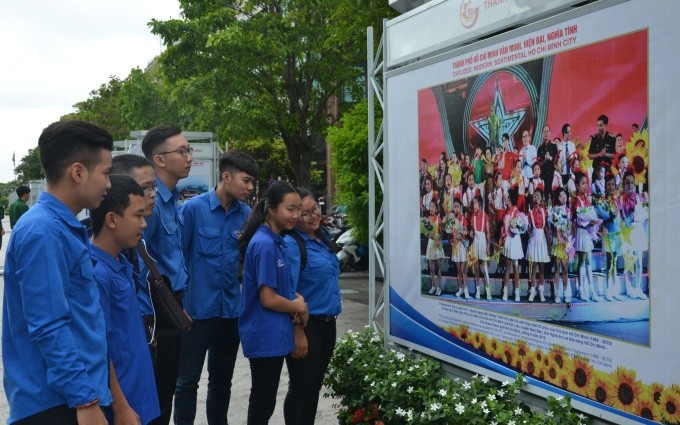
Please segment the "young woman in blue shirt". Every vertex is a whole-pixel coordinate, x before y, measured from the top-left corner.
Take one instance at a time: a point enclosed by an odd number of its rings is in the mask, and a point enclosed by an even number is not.
[[[320,391],[325,373],[333,353],[336,339],[336,317],[341,311],[341,300],[338,279],[340,273],[335,245],[320,226],[321,218],[321,210],[312,193],[305,188],[297,188],[302,200],[300,218],[291,232],[283,237],[286,244],[286,257],[292,273],[295,291],[303,296],[308,305],[309,319],[306,327],[295,326],[296,347],[307,347],[307,355],[303,357],[288,356],[286,360],[290,381],[284,404],[284,415],[286,423],[300,425],[314,425]]]
[[[252,384],[250,393],[247,424],[252,425],[267,424],[275,408],[277,391],[284,358],[289,355],[300,356],[307,355],[303,346],[296,350],[294,335],[294,321],[304,326],[308,319],[307,305],[303,297],[294,292],[290,269],[284,254],[285,245],[280,233],[293,229],[300,216],[301,199],[295,188],[287,182],[278,181],[272,184],[250,215],[239,244],[241,252],[244,256],[244,268],[239,319],[239,331],[243,352],[250,362]]]

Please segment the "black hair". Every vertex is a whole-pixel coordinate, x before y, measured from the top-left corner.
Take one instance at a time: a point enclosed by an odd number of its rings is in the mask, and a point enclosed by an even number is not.
[[[587,176],[585,173],[581,172],[575,172],[574,175],[574,179],[577,189],[577,193],[578,191],[578,186],[581,182],[582,179],[586,179],[587,181]]]
[[[570,124],[568,123],[564,123],[562,127],[561,132],[563,135],[567,134],[567,130],[570,126]]]
[[[477,201],[479,205],[480,211],[484,212],[484,203],[481,195],[476,195],[475,197],[474,195],[473,201]],[[471,211],[474,211],[473,203],[471,203],[470,208]]]
[[[297,193],[297,191],[288,181],[274,181],[252,211],[245,225],[239,241],[239,249],[242,257],[244,256],[249,243],[259,226],[264,223],[267,216],[267,210],[276,208],[283,200],[286,195],[290,193]]]
[[[544,190],[539,187],[535,189],[534,188],[534,193],[540,193],[542,199],[545,200],[544,195]]]
[[[31,191],[29,187],[24,185],[20,185],[22,186],[17,187],[16,192],[17,195],[20,199],[23,195],[28,194],[31,192]]]
[[[597,121],[602,121],[604,125],[608,125],[608,121],[609,121],[607,116],[603,114],[597,118]]]
[[[562,187],[559,187],[554,190],[553,195],[553,204],[555,205],[559,205],[559,196],[562,192],[565,193],[566,197],[566,201],[565,205],[569,205],[569,197],[566,190]]]
[[[314,200],[314,196],[312,192],[308,189],[304,187],[297,187],[297,191],[301,198],[302,199],[304,199],[308,197],[312,197]]]
[[[502,135],[502,139],[505,139],[509,141],[510,139],[510,137],[508,133],[503,133]]]
[[[90,210],[90,215],[92,227],[92,235],[97,236],[102,229],[104,224],[106,215],[110,212],[122,216],[130,204],[129,195],[144,197],[144,190],[138,185],[134,179],[126,175],[110,175],[111,187],[98,207]]]
[[[517,187],[513,187],[508,190],[508,199],[511,203],[513,206],[517,206],[518,196],[518,189]]]
[[[616,181],[616,175],[610,172],[607,172],[606,171],[604,181],[605,179],[605,185],[608,181],[612,180]]]
[[[335,253],[339,251],[340,249],[336,243],[332,240],[327,230],[326,230],[320,225],[315,232],[317,238],[333,252]],[[297,187],[297,192],[300,196],[302,200],[309,197],[315,199],[313,192],[305,187]],[[295,231],[290,232],[286,232],[291,234]],[[297,243],[301,243],[296,239]]]
[[[111,174],[121,174],[131,176],[134,170],[145,167],[153,167],[153,163],[145,157],[133,154],[121,154],[123,155],[118,155],[113,158],[112,163]]]
[[[616,138],[621,137],[622,139],[623,135],[621,133],[617,133],[615,137]]]
[[[160,125],[148,130],[143,139],[142,144],[142,149],[144,156],[150,160],[152,160],[153,156],[158,153],[159,149],[164,145],[168,138],[172,137],[179,134],[182,132],[180,128],[168,125]]]
[[[623,176],[621,181],[624,182],[626,178],[630,176],[633,177],[634,180],[635,176],[633,172],[628,170],[624,172]]]
[[[220,155],[218,169],[219,169],[220,177],[226,170],[232,174],[235,174],[239,172],[244,172],[254,178],[256,178],[259,171],[259,167],[256,161],[250,156],[244,153],[235,151],[229,151]]]
[[[93,124],[78,120],[67,120],[53,123],[43,130],[38,142],[40,160],[47,183],[55,183],[61,180],[66,169],[74,163],[81,163],[90,171],[101,161],[101,149],[111,151],[113,148],[113,138],[106,130]]]

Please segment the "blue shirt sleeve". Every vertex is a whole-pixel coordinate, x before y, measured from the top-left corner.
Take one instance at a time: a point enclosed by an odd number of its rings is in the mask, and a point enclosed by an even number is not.
[[[181,245],[184,256],[185,265],[189,270],[190,254],[192,241],[192,237],[195,231],[194,221],[194,213],[193,202],[188,201],[180,207],[179,215],[183,218],[183,224],[180,229],[181,233]]]
[[[285,248],[284,253],[288,264],[290,268],[291,275],[293,286],[293,290],[297,291],[298,284],[300,271],[301,257],[300,248],[297,242],[294,237],[288,235],[283,238],[285,243]]]
[[[61,243],[54,234],[32,234],[23,240],[17,256],[24,266],[17,269],[16,277],[19,287],[24,315],[30,339],[36,343],[46,363],[48,384],[64,396],[70,408],[96,400],[98,395],[90,382],[86,368],[79,355],[79,348],[69,327],[71,319],[67,296],[80,297],[88,295],[79,293],[67,295],[70,280],[68,263]],[[83,278],[94,282],[94,276],[91,260],[88,255],[77,265]]]

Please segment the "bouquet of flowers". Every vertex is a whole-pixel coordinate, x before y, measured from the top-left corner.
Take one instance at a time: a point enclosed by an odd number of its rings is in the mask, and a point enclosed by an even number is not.
[[[524,213],[520,213],[511,219],[510,224],[510,230],[512,234],[519,235],[524,234],[528,229],[528,218]]]
[[[576,219],[578,226],[587,229],[589,233],[592,240],[595,241],[599,239],[597,233],[602,222],[593,206],[584,206],[577,209],[576,214]]]
[[[604,220],[609,222],[615,219],[618,215],[618,210],[615,202],[612,197],[602,197],[594,200],[594,204],[600,218]]]
[[[433,224],[431,222],[428,218],[424,217],[421,218],[420,229],[421,233],[427,236],[429,236],[433,230],[434,228]]]
[[[566,235],[571,233],[571,223],[568,211],[565,207],[549,207],[548,212],[548,220],[555,228],[560,234]]]
[[[444,220],[444,228],[446,233],[451,234],[457,224],[457,221],[453,213],[448,213],[450,214],[447,214]]]

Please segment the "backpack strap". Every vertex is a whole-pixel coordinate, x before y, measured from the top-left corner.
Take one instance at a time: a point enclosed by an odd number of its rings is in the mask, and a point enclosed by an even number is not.
[[[305,243],[301,236],[294,230],[285,233],[294,238],[300,250],[300,273],[305,269],[307,262],[307,251]]]

